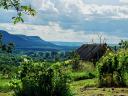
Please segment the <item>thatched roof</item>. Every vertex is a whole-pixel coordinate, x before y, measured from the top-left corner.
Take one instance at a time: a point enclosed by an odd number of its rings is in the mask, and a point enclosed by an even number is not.
[[[93,61],[95,60],[96,61],[100,59],[105,53],[107,49],[108,48],[110,48],[106,45],[108,44],[85,44],[83,45],[75,51],[80,55],[80,57],[82,60]]]

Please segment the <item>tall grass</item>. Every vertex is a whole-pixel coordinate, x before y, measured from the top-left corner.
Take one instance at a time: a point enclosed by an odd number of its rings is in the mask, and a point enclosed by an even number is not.
[[[8,92],[12,89],[11,88],[9,84],[9,82],[12,80],[8,79],[4,79],[0,78],[0,92]]]
[[[75,81],[83,80],[88,79],[92,79],[96,77],[95,73],[93,72],[72,72],[70,75],[71,79]]]

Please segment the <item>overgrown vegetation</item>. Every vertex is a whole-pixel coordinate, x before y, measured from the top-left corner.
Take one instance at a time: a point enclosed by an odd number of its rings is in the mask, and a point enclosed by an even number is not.
[[[54,67],[47,63],[46,62],[42,63],[38,63],[28,62],[29,63],[25,63],[21,65],[19,77],[19,81],[22,81],[20,82],[12,82],[12,86],[14,90],[15,96],[41,96],[43,94],[45,96],[72,96],[72,94],[69,88],[68,82],[68,78],[66,74],[60,66],[56,65],[54,65]]]
[[[125,87],[126,85],[125,74],[127,74],[128,66],[128,54],[126,49],[125,52],[122,50],[121,50],[116,53],[110,53],[106,56],[104,56],[98,65],[99,77],[99,87]]]
[[[82,66],[80,64],[80,57],[76,52],[72,52],[70,55],[71,62],[70,62],[72,65],[72,69],[75,71],[81,70],[82,68]]]
[[[81,61],[79,55],[73,52],[67,59],[68,60],[57,60],[49,61],[45,60],[45,61],[38,59],[34,60],[30,57],[26,56],[14,55],[10,53],[1,51],[0,60],[0,81],[2,82],[0,85],[0,91],[6,92],[11,91],[15,92],[12,94],[15,96],[40,96],[43,94],[46,96],[72,96],[76,94],[77,94],[77,92],[81,93],[81,91],[88,90],[88,88],[103,87],[103,88],[107,87],[111,88],[116,87],[127,87],[128,85],[128,55],[128,49],[125,47],[120,47],[120,49],[115,52],[109,52],[104,55],[97,64],[96,67],[90,62]]]

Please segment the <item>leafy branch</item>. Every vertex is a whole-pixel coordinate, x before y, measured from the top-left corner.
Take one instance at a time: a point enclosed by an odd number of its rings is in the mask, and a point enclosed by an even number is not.
[[[0,0],[0,7],[8,10],[11,9],[15,9],[17,12],[17,16],[13,17],[12,17],[14,25],[15,24],[19,22],[24,22],[23,16],[24,14],[32,16],[35,16],[36,12],[31,6],[25,6],[21,5],[21,0]]]

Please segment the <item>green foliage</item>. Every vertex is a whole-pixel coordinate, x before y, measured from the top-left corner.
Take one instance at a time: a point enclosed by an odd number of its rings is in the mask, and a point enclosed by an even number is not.
[[[21,61],[22,63],[22,58],[21,58],[17,56],[12,55],[14,54],[9,54],[13,52],[14,47],[14,43],[11,43],[11,42],[7,44],[3,44],[3,40],[2,42],[3,38],[3,36],[1,32],[0,35],[0,74],[2,74],[4,78],[10,78],[16,76],[14,75],[17,68],[16,68],[19,64],[20,66]]]
[[[30,7],[32,6],[25,6],[21,5],[21,0],[0,0],[0,7],[1,7],[8,10],[9,9],[10,9],[14,8],[17,12],[17,16],[16,17],[12,17],[14,24],[18,23],[19,22],[24,22],[23,17],[24,13],[25,14],[33,16],[37,13],[36,12],[33,8]]]
[[[3,36],[1,32],[0,34],[0,48],[2,52],[7,53],[12,53],[13,50],[15,46],[14,47],[14,43],[11,42],[7,44],[3,44],[3,40],[2,42]]]
[[[70,74],[72,80],[76,81],[88,79],[92,79],[96,77],[95,74],[96,73],[88,72],[74,72]]]
[[[76,52],[72,52],[70,55],[71,62],[70,63],[72,64],[72,68],[75,72],[76,71],[80,70],[82,66],[81,67],[79,60],[80,62],[80,57]]]
[[[11,91],[11,87],[9,86],[9,82],[12,80],[8,79],[5,79],[1,78],[1,75],[0,77],[0,92],[7,92]],[[1,96],[1,95],[0,94],[0,96]]]
[[[120,44],[119,42],[120,48],[122,48],[127,49],[128,47],[128,41],[125,41],[121,40]]]
[[[61,70],[60,66],[57,65],[53,66],[49,66],[51,65],[45,62],[43,63],[35,63],[30,62],[22,64],[21,68],[20,69],[20,75],[19,77],[21,82],[20,83],[14,82],[12,83],[14,91],[14,96],[42,96],[42,93],[45,96],[70,96],[72,95],[69,89],[68,83],[68,79],[67,75],[62,71],[64,70]]]
[[[21,57],[15,56],[11,54],[9,54],[1,53],[0,58],[0,74],[1,74],[3,78],[10,78],[15,77],[15,76],[17,69],[17,68],[23,60]]]
[[[18,51],[20,50],[15,50],[14,53],[18,55],[25,55],[30,57],[34,60],[33,61],[37,62],[40,61],[44,62],[42,61],[56,62],[60,61],[64,61],[68,59],[68,56],[69,52],[63,51],[53,51],[55,50],[51,51],[45,51],[37,50],[39,51],[27,50],[22,50]]]
[[[63,69],[65,68],[66,70],[65,71],[69,73],[67,74],[69,74],[72,81],[76,81],[88,79],[97,78],[97,73],[98,73],[93,64],[94,63],[88,62],[87,62],[79,60],[79,66],[82,67],[78,69],[80,70],[76,70],[72,69],[72,58],[71,60],[67,60],[63,63],[61,65],[63,64],[64,68]]]
[[[128,52],[126,49],[125,52],[121,50],[122,51],[120,51],[116,53],[110,53],[102,58],[98,65],[99,77],[99,87],[112,87],[110,86],[122,87],[126,86],[125,73],[127,73],[128,71],[127,72],[128,68]]]
[[[23,17],[22,19],[22,15],[23,14],[19,13],[18,12],[17,17],[12,17],[14,24],[18,23],[19,22],[24,22]]]

